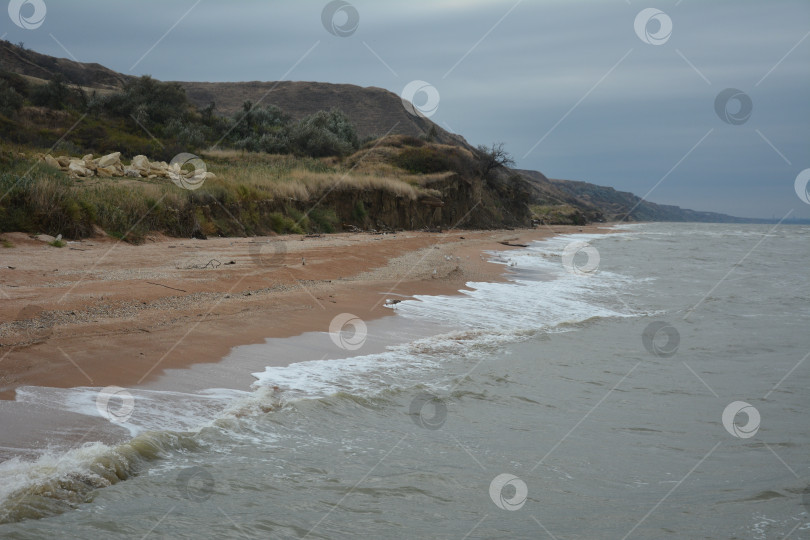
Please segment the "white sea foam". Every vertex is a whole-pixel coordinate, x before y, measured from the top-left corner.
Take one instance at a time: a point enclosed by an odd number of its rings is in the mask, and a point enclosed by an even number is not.
[[[223,389],[213,389],[192,393],[129,389],[133,402],[131,416],[117,425],[128,430],[133,437],[146,432],[198,432],[208,426],[226,428],[239,419],[265,413],[290,401],[326,397],[340,392],[368,397],[387,391],[423,385],[436,391],[452,386],[454,377],[439,369],[451,362],[461,367],[474,364],[477,359],[508,343],[521,340],[540,332],[569,330],[577,323],[600,317],[624,317],[636,315],[623,304],[609,299],[618,288],[627,286],[631,278],[601,270],[589,276],[565,272],[560,255],[563,249],[571,241],[594,241],[602,235],[574,235],[553,238],[526,248],[491,254],[495,260],[510,267],[511,280],[503,283],[469,283],[470,290],[454,296],[419,296],[396,304],[395,311],[402,318],[451,325],[456,330],[387,347],[384,352],[335,360],[312,360],[281,367],[268,367],[254,374],[256,381],[252,392]],[[0,501],[27,485],[87,468],[95,460],[115,450],[111,447],[97,442],[64,452],[49,451],[33,462],[12,459],[0,465],[0,476],[7,480],[0,491]],[[68,389],[33,387],[17,388],[17,401],[37,407],[80,414],[105,420],[97,405],[100,388],[85,387]]]
[[[454,296],[419,296],[396,304],[395,310],[401,318],[453,326],[453,331],[387,347],[384,352],[335,360],[315,360],[295,363],[284,367],[268,367],[257,373],[253,392],[222,389],[211,389],[193,393],[128,389],[133,401],[131,415],[116,424],[134,436],[149,431],[195,431],[221,418],[262,410],[272,401],[322,397],[341,392],[370,396],[384,390],[421,384],[445,362],[472,359],[505,343],[521,340],[538,332],[570,329],[577,323],[596,318],[633,316],[629,308],[611,298],[618,288],[625,287],[631,279],[621,275],[603,271],[585,275],[566,272],[560,258],[563,248],[573,241],[595,241],[603,235],[581,235],[560,236],[519,249],[491,254],[493,258],[510,267],[513,272],[510,281],[502,283],[469,283],[470,290]],[[100,388],[84,387],[64,389],[28,386],[17,388],[16,401],[41,408],[63,411],[104,419],[98,405]]]
[[[32,462],[14,458],[0,463],[0,476],[3,480],[0,484],[0,502],[4,501],[8,496],[33,484],[76,472],[85,470],[97,459],[107,454],[112,448],[102,443],[89,443],[78,448],[65,452],[59,452],[45,451],[39,458]]]
[[[503,283],[474,282],[466,284],[472,289],[453,296],[417,296],[413,299],[400,302],[394,308],[399,316],[409,319],[454,325],[455,331],[390,347],[382,353],[335,360],[299,362],[283,367],[270,366],[255,374],[257,387],[277,386],[291,397],[321,397],[339,392],[344,392],[372,395],[381,391],[410,386],[425,379],[425,370],[433,370],[450,359],[474,358],[485,350],[507,342],[514,342],[543,331],[551,331],[595,318],[635,316],[627,306],[613,298],[617,289],[625,286],[631,281],[628,277],[609,272],[581,275],[567,272],[562,265],[560,255],[564,247],[573,241],[589,241],[598,239],[603,235],[567,235],[534,244],[528,248],[491,254],[496,261],[509,266],[514,271],[510,281]]]
[[[124,422],[115,422],[119,426],[128,430],[133,437],[148,431],[166,430],[175,431],[187,431],[194,430],[211,421],[235,399],[248,393],[226,389],[210,389],[192,394],[188,393],[134,389],[127,390],[132,397],[132,413]],[[57,388],[29,386],[16,388],[16,401],[41,408],[49,408],[54,410],[75,413],[107,420],[97,406],[101,388],[86,387],[68,388]],[[115,403],[110,403],[111,407],[116,407]]]

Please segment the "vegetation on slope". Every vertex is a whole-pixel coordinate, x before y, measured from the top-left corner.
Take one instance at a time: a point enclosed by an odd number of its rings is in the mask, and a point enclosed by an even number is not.
[[[395,133],[451,145],[459,150],[427,149],[414,145],[391,163],[416,175],[457,169],[456,185],[442,188],[446,203],[460,191],[477,193],[488,218],[480,218],[477,208],[471,221],[483,226],[529,224],[524,202],[534,205],[533,219],[543,223],[576,223],[619,220],[742,221],[725,215],[653,204],[630,194],[583,182],[550,180],[537,171],[509,171],[512,164],[502,145],[475,149],[459,136],[448,133],[426,119],[405,113],[399,96],[380,88],[363,88],[351,85],[305,82],[163,83],[147,77],[137,78],[115,72],[97,64],[85,64],[40,54],[0,39],[0,143],[13,143],[16,151],[49,151],[61,155],[107,154],[118,150],[129,156],[144,154],[154,161],[168,161],[181,152],[196,152],[213,147],[308,157],[336,157],[345,161],[364,144],[374,140],[382,133]],[[473,153],[475,164],[466,170],[457,159],[464,152]],[[441,221],[420,216],[408,226]]]
[[[138,243],[153,230],[173,236],[246,236],[273,233],[335,232],[347,225],[365,229],[431,228],[458,225],[490,227],[506,222],[513,224],[526,223],[526,215],[520,214],[520,206],[511,209],[474,173],[478,162],[473,153],[404,136],[391,136],[374,142],[343,160],[336,157],[317,158],[249,152],[241,150],[217,150],[200,153],[210,171],[216,174],[195,191],[184,190],[162,178],[72,178],[65,173],[15,149],[0,152],[0,231],[22,231],[61,234],[66,238],[79,238],[93,235],[98,228],[115,237]],[[418,173],[399,166],[407,154],[410,166],[431,172]],[[440,155],[449,164],[436,170],[432,162]],[[423,164],[414,157],[413,150],[430,157]]]
[[[216,114],[215,103],[199,108],[191,105],[181,84],[161,82],[148,77],[121,77],[120,83],[102,88],[70,85],[58,69],[48,81],[0,70],[0,231],[42,232],[76,239],[98,233],[98,229],[135,243],[154,230],[173,236],[254,235],[271,233],[331,232],[349,226],[367,229],[428,228],[455,226],[488,227],[529,224],[528,207],[520,198],[519,180],[501,171],[509,159],[502,147],[474,149],[432,142],[437,132],[435,126],[421,138],[401,135],[361,141],[351,120],[339,109],[316,111],[295,121],[278,107],[244,102],[241,110],[227,117]],[[214,175],[196,190],[184,190],[161,177],[105,177],[67,174],[38,160],[46,153],[65,161],[89,154],[102,155],[120,151],[128,159],[141,154],[154,161],[169,161],[180,153],[197,153]]]
[[[313,157],[346,156],[357,150],[359,143],[355,128],[344,113],[338,110],[319,111],[294,122],[275,106],[256,106],[246,101],[241,111],[231,117],[217,116],[214,103],[202,109],[193,108],[180,84],[160,82],[147,76],[128,80],[120,91],[88,91],[81,87],[70,86],[59,75],[45,84],[34,84],[24,77],[13,73],[0,72],[0,138],[13,143],[41,148],[55,147],[73,154],[88,153],[103,154],[124,149],[131,154],[144,154],[167,161],[180,152],[193,152],[213,146]]]

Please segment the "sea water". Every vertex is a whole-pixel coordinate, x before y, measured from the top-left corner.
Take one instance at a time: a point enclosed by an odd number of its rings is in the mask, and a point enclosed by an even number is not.
[[[156,388],[125,389],[112,416],[99,409],[99,389],[19,388],[14,406],[45,414],[50,410],[77,419],[72,434],[0,462],[0,536],[10,538],[713,538],[810,538],[810,422],[808,416],[810,373],[810,227],[763,225],[641,224],[620,226],[613,234],[562,236],[490,256],[509,273],[506,283],[469,283],[471,290],[455,296],[422,296],[393,305],[395,316],[354,326],[351,334],[316,333],[292,339],[333,342],[342,359],[313,358],[284,367],[262,365],[292,343],[285,339],[239,348],[233,353],[256,379],[250,389],[213,388],[188,393]],[[372,348],[375,338],[389,345]]]

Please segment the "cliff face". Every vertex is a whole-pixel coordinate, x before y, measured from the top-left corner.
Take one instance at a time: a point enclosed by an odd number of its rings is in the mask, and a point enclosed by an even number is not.
[[[42,231],[72,239],[87,236],[99,228],[115,235],[141,224],[132,242],[154,230],[177,237],[251,236],[275,233],[330,232],[345,230],[418,230],[483,229],[530,226],[527,182],[504,167],[485,173],[480,155],[457,147],[399,135],[374,141],[342,160],[334,157],[321,159],[230,151],[211,151],[197,161],[167,163],[150,160],[145,154],[123,159],[121,151],[99,157],[37,154],[34,168],[18,154],[3,155],[11,172],[4,180],[12,186],[0,210],[0,231]],[[14,176],[24,170],[35,170],[32,182],[14,182]],[[45,190],[58,202],[51,204],[36,194]]]
[[[394,230],[399,229],[411,230],[434,229],[488,229],[506,227],[529,227],[531,223],[528,207],[514,190],[506,186],[496,189],[453,175],[441,181],[432,183],[426,186],[439,192],[436,196],[422,197],[415,201],[380,191],[362,190],[348,190],[334,191],[326,196],[320,204],[334,211],[341,224],[355,226],[361,229]],[[297,210],[305,212],[311,209],[311,203],[307,202],[292,203]],[[272,211],[285,211],[282,204],[272,205]],[[366,216],[358,216],[356,209],[362,204]]]
[[[352,226],[362,229],[390,230],[401,229],[407,230],[469,228],[484,229],[531,226],[531,215],[527,202],[529,198],[529,184],[522,178],[503,168],[481,176],[478,155],[454,146],[427,142],[407,136],[389,136],[347,158],[344,164],[351,172],[345,180],[324,193],[314,193],[307,199],[281,199],[261,202],[261,211],[291,214],[290,208],[300,213],[307,213],[317,206],[334,212],[338,227]],[[354,173],[361,177],[377,175],[389,178],[398,178],[416,188],[416,196],[389,189],[364,189],[351,180]],[[235,215],[248,210],[244,204],[236,203],[228,210]],[[210,211],[219,212],[213,205]]]

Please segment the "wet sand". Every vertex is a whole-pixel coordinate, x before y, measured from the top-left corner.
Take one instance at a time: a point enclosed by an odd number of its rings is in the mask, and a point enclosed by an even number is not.
[[[168,369],[183,369],[195,364],[218,362],[235,346],[263,342],[266,338],[298,336],[306,332],[327,332],[334,316],[348,312],[366,321],[393,314],[384,303],[418,294],[455,294],[471,281],[502,281],[508,268],[487,261],[486,251],[511,249],[499,242],[523,244],[558,234],[607,231],[603,226],[560,226],[498,231],[401,232],[394,234],[345,233],[312,237],[290,236],[196,240],[153,237],[138,247],[109,238],[94,238],[56,248],[17,232],[0,235],[15,247],[0,249],[0,399],[14,399],[14,388],[25,385],[62,387],[119,385],[127,388],[156,381]],[[267,360],[266,365],[285,365],[296,359],[287,355]]]

